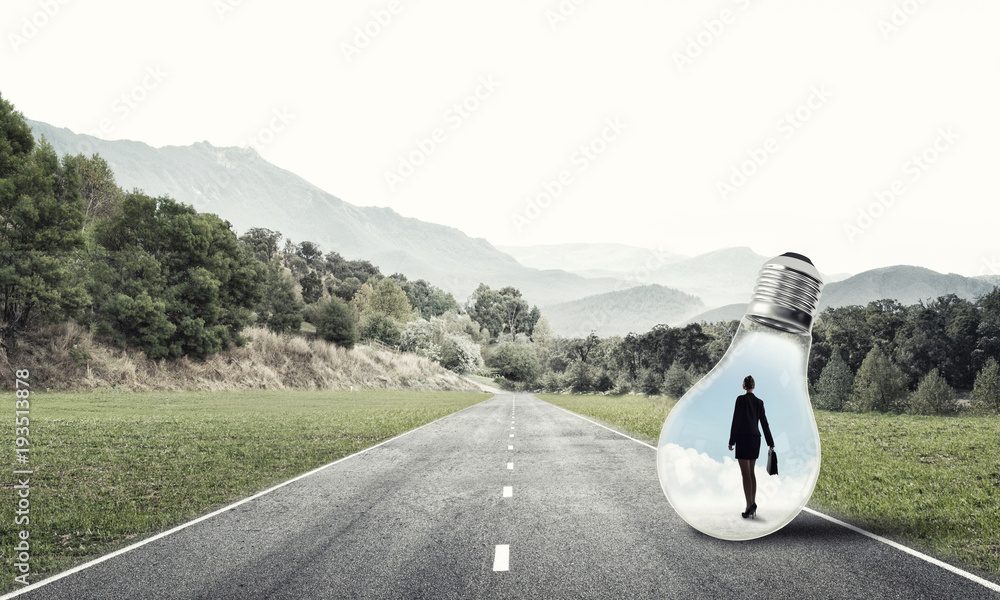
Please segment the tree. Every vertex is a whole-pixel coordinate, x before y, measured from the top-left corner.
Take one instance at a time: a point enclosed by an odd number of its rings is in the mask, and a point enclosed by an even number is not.
[[[301,330],[303,304],[295,295],[294,283],[290,276],[286,274],[277,260],[273,260],[266,264],[260,295],[260,300],[254,309],[257,315],[258,322],[263,324],[272,331],[280,334],[297,332]]]
[[[304,241],[297,245],[296,254],[299,257],[303,259],[310,268],[321,268],[320,260],[322,259],[323,255],[322,251],[318,244],[316,244],[310,241]]]
[[[80,173],[81,195],[83,201],[84,229],[89,230],[95,221],[108,218],[115,212],[123,199],[125,194],[116,183],[114,175],[108,163],[97,154],[89,158],[81,155],[63,157],[65,162]]]
[[[83,204],[80,174],[73,161],[60,162],[50,144],[44,141],[36,146],[29,127],[20,113],[7,101],[0,96],[0,348],[10,354],[16,351],[18,336],[35,322],[56,321],[77,316],[90,301],[75,266],[83,244]]]
[[[127,194],[114,216],[95,225],[94,240],[102,247],[99,254],[106,268],[96,267],[93,279],[94,308],[90,317],[99,327],[102,322],[117,332],[116,338],[143,349],[151,358],[190,356],[198,359],[243,341],[240,332],[253,318],[252,308],[259,303],[265,267],[240,246],[228,223],[213,214],[199,213],[191,207],[165,197],[154,199],[139,192]],[[162,326],[161,313],[174,328]]]
[[[854,382],[854,375],[842,357],[839,347],[833,347],[831,357],[820,375],[817,385],[817,392],[812,399],[815,406],[821,409],[835,411],[841,411],[850,398]]]
[[[680,399],[695,382],[694,378],[689,371],[684,368],[678,360],[673,363],[664,375],[662,389],[663,393],[673,398]]]
[[[978,374],[975,380],[971,397],[973,407],[980,412],[996,414],[1000,412],[1000,368],[996,359],[990,358]]]
[[[944,377],[940,375],[938,369],[934,368],[921,379],[916,390],[911,396],[906,408],[906,413],[927,415],[936,414],[952,414],[958,410],[958,406],[955,400],[955,392],[948,384]]]
[[[500,290],[492,290],[488,285],[481,283],[472,295],[466,305],[466,309],[470,316],[489,330],[493,340],[508,332],[512,341],[519,332],[530,336],[540,316],[540,312],[529,308],[528,303],[522,298],[519,290],[510,286],[505,287]]]
[[[301,287],[301,293],[303,301],[307,304],[312,304],[319,300],[322,296],[323,291],[322,282],[318,274],[314,270],[302,276],[299,282]]]
[[[353,299],[357,312],[362,318],[366,315],[372,313],[381,313],[401,323],[409,321],[411,317],[411,308],[405,294],[396,281],[390,278],[385,278],[373,284],[371,280],[363,285]]]
[[[346,348],[352,348],[358,339],[358,331],[353,312],[347,303],[336,297],[331,297],[320,302],[316,308],[315,325],[317,335],[327,341]]]
[[[498,345],[492,352],[486,362],[487,366],[496,370],[499,374],[508,379],[523,382],[533,382],[539,374],[539,366],[537,357],[533,349],[528,345],[505,342]]]
[[[852,402],[857,409],[862,412],[876,411],[881,412],[900,412],[904,406],[908,382],[906,374],[876,345],[869,352],[862,363],[855,378]]]
[[[250,229],[239,238],[240,243],[248,247],[256,258],[263,263],[268,263],[277,256],[278,250],[278,243],[282,236],[281,232],[273,231],[269,229],[255,227]]]
[[[589,368],[585,361],[581,360],[577,360],[569,366],[566,372],[566,382],[570,387],[571,391],[575,393],[585,393],[593,391],[594,382]]]
[[[639,391],[648,396],[653,396],[661,393],[663,382],[663,378],[661,374],[655,370],[650,368],[646,368],[641,371],[638,378],[638,385]]]

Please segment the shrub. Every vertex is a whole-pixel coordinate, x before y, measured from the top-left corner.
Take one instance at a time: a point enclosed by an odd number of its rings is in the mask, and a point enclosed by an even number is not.
[[[996,414],[1000,412],[1000,367],[995,358],[990,358],[976,377],[971,397],[973,408],[979,412]]]
[[[532,381],[537,377],[539,370],[538,360],[534,350],[530,346],[511,343],[502,343],[496,347],[490,355],[486,365],[496,370],[503,377],[517,381],[528,382]]]
[[[911,414],[922,414],[926,415],[937,414],[950,414],[958,411],[958,405],[955,399],[955,393],[935,367],[921,379],[916,390],[911,396],[906,411]]]
[[[336,297],[331,297],[319,303],[313,314],[314,323],[317,335],[325,340],[347,348],[352,348],[358,339],[358,333],[353,312],[347,303]]]
[[[440,363],[446,368],[454,372],[463,373],[472,372],[484,367],[480,345],[461,335],[446,332],[441,349]]]
[[[399,322],[387,314],[379,311],[366,312],[361,318],[360,331],[360,339],[373,339],[391,346],[396,346],[399,344],[402,331]]]

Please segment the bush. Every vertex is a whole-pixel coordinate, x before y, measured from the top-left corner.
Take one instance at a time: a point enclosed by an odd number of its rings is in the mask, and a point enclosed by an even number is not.
[[[976,377],[971,397],[972,405],[977,412],[989,414],[1000,414],[1000,367],[995,358],[990,358]]]
[[[553,371],[549,371],[542,377],[541,384],[543,390],[550,393],[556,393],[561,392],[564,388],[563,382],[557,373]]]
[[[399,343],[399,350],[406,352],[410,352],[441,362],[442,347],[434,341],[435,335],[434,327],[430,322],[422,319],[417,319],[406,324],[401,333]]]
[[[812,398],[813,403],[816,408],[833,411],[841,411],[850,398],[854,381],[854,376],[846,362],[842,358],[839,348],[834,348],[830,359],[823,369],[817,382],[816,393]]]
[[[615,386],[615,382],[607,371],[602,371],[601,373],[595,381],[593,387],[594,391],[605,393],[610,392]]]
[[[347,303],[336,297],[331,297],[319,303],[310,315],[314,320],[317,335],[325,340],[347,348],[352,348],[358,339],[358,331],[356,326],[353,312]]]
[[[502,343],[493,350],[485,364],[491,368],[496,369],[499,374],[505,378],[523,382],[531,382],[538,376],[539,368],[537,356],[531,346],[511,343]]]
[[[480,345],[461,335],[446,332],[441,349],[440,363],[446,368],[457,373],[473,372],[484,367]]]
[[[361,318],[360,331],[360,339],[371,340],[376,340],[391,346],[396,346],[399,344],[402,331],[400,324],[392,317],[385,313],[377,311],[366,312]]]
[[[921,379],[916,390],[911,396],[906,411],[911,414],[931,415],[936,414],[951,414],[957,412],[958,405],[955,399],[955,393],[935,367]]]

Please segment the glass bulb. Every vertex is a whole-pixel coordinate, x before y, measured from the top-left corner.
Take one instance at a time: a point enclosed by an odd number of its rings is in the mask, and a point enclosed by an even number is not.
[[[725,355],[713,369],[680,398],[664,422],[657,450],[657,470],[660,484],[671,506],[687,523],[706,534],[729,540],[747,540],[770,534],[790,522],[808,502],[818,478],[820,466],[820,440],[808,393],[807,367],[811,341],[811,327],[823,285],[820,274],[807,257],[788,252],[763,264],[751,300]],[[757,510],[752,518],[741,515],[747,508],[741,468],[728,447],[737,396],[744,394],[743,381],[748,374],[755,380],[754,394],[762,400],[778,460],[778,474],[771,476],[766,471],[768,449],[765,437],[761,436],[760,453],[754,465]]]

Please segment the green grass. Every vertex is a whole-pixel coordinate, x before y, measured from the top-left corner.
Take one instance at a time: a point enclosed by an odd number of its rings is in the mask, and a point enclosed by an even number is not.
[[[38,393],[31,396],[31,451],[30,506],[31,578],[32,582],[194,517],[486,399],[483,394],[462,392],[370,391],[311,391],[261,391],[75,394]],[[0,554],[5,565],[0,592],[22,586],[14,582],[12,552],[20,526],[14,526],[14,469],[24,465],[6,469],[0,515]],[[0,439],[8,440],[8,464],[14,464],[13,392],[9,418],[0,419]]]
[[[1000,576],[1000,418],[967,416],[949,417],[815,412],[822,445],[822,467],[810,507],[972,571],[977,571],[996,582]],[[637,396],[590,396],[541,394],[543,400],[595,419],[656,445],[662,424],[675,401]]]

